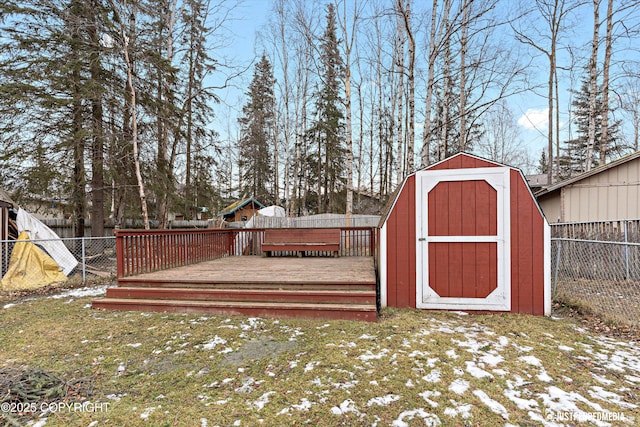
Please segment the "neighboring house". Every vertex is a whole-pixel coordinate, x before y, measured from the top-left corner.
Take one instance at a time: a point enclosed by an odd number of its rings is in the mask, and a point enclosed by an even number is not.
[[[526,179],[529,186],[534,194],[539,191],[546,187],[548,183],[548,174],[535,174],[533,175],[526,175]]]
[[[608,220],[635,219],[640,218],[640,150],[624,157],[538,191],[535,195],[549,223],[560,222],[587,222]]]
[[[259,210],[265,208],[265,206],[254,198],[243,199],[228,206],[219,213],[218,216],[222,217],[225,222],[234,222],[247,221]]]
[[[58,219],[56,220],[68,219],[71,217],[73,208],[70,203],[70,198],[64,197],[59,197],[48,195],[43,195],[31,193],[26,193],[21,196],[19,203],[21,208],[30,213],[40,220],[49,219]],[[87,201],[87,215],[91,214],[90,213],[91,200]]]

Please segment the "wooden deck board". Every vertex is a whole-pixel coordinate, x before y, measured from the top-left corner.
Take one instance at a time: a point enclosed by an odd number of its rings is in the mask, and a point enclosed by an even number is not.
[[[277,281],[281,283],[312,282],[319,283],[349,283],[353,284],[372,283],[376,282],[373,257],[342,257],[338,258],[320,257],[279,257],[237,256],[218,259],[181,267],[133,276],[126,278],[128,282],[139,280],[177,280],[185,282],[192,281],[241,282],[270,281]]]

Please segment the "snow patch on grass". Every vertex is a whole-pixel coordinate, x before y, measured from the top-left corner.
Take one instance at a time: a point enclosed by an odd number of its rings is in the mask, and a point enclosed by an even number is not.
[[[474,377],[479,379],[482,378],[493,378],[493,375],[477,366],[475,362],[471,361],[467,361],[466,364],[466,371]]]
[[[382,349],[379,353],[375,354],[370,350],[368,350],[363,354],[356,358],[362,361],[367,361],[372,360],[381,359],[389,353],[389,349]]]
[[[343,415],[347,413],[353,413],[357,415],[361,415],[361,413],[356,407],[354,401],[350,399],[345,399],[339,406],[335,406],[331,408],[332,414],[337,415]]]
[[[422,380],[429,383],[437,383],[441,381],[441,373],[440,369],[433,369],[430,373],[422,377]]]
[[[504,390],[504,395],[516,405],[519,409],[524,410],[533,410],[539,406],[538,402],[532,399],[525,399],[521,398],[521,391],[517,390],[510,389],[508,390]]]
[[[140,418],[143,419],[147,420],[151,414],[152,413],[158,408],[161,408],[161,406],[157,406],[159,407],[151,407],[145,408],[144,412],[140,414]]]
[[[574,392],[567,392],[555,386],[550,386],[548,389],[548,393],[539,393],[538,396],[542,399],[543,403],[547,408],[555,413],[572,413],[576,415],[578,419],[588,419],[588,414],[577,406],[577,402],[584,404],[592,408],[596,412],[605,412],[604,408],[598,404],[590,401],[578,393]],[[593,420],[597,425],[601,426],[610,425],[598,420]]]
[[[538,367],[542,367],[542,365],[541,360],[534,356],[522,356],[517,359],[530,365]]]
[[[484,354],[480,359],[480,361],[492,367],[494,367],[505,360],[503,356],[494,354]]]
[[[599,386],[592,386],[590,390],[588,390],[588,394],[592,397],[606,402],[613,403],[621,407],[626,408],[633,409],[638,408],[638,405],[630,403],[624,401],[622,396],[618,394],[608,391]]]
[[[455,393],[459,395],[463,394],[469,389],[470,385],[469,381],[460,378],[456,378],[450,385],[448,389]]]
[[[416,417],[422,418],[425,426],[430,427],[440,426],[442,424],[438,416],[427,412],[424,409],[420,408],[418,409],[403,411],[392,423],[392,427],[409,427],[409,423],[405,422],[405,419],[412,420]]]
[[[310,362],[308,363],[307,363],[304,369],[304,372],[309,372],[313,370],[316,366],[320,365],[320,362]]]
[[[487,406],[493,412],[501,416],[505,420],[509,419],[509,415],[505,407],[501,404],[495,400],[489,397],[484,391],[476,389],[473,392],[474,395],[479,398],[481,402]]]
[[[220,344],[222,345],[227,343],[227,340],[226,340],[222,338],[215,334],[214,338],[208,341],[201,346],[202,350],[213,350],[216,346]],[[198,346],[195,347],[198,348]]]
[[[263,409],[265,405],[269,402],[269,396],[276,394],[276,392],[272,391],[270,391],[265,393],[251,404],[259,410]]]
[[[434,391],[428,390],[418,394],[430,405],[430,406],[434,408],[439,406],[439,404],[435,401],[430,398],[432,397],[438,398],[441,394],[439,391]]]
[[[463,404],[459,403],[452,399],[451,398],[450,402],[454,407],[445,407],[444,414],[450,417],[455,417],[459,416],[464,419],[471,418],[471,410],[473,406],[470,404]]]
[[[297,410],[300,411],[305,411],[311,408],[311,406],[315,404],[315,403],[310,401],[306,398],[302,398],[300,404],[295,404],[291,405],[292,408]]]
[[[370,399],[367,403],[367,406],[371,406],[375,405],[380,406],[386,406],[400,399],[400,395],[391,394],[387,394],[387,395]]]
[[[96,296],[101,296],[106,293],[107,285],[92,287],[86,287],[64,291],[58,294],[52,295],[47,298],[53,299],[60,299],[69,297],[78,298]]]

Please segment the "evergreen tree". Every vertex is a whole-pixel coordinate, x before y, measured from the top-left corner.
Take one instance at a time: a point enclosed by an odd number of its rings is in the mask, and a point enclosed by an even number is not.
[[[98,104],[101,84],[99,70],[92,66],[98,61],[95,34],[100,10],[93,3],[76,0],[58,0],[54,1],[26,0],[18,3],[6,2],[0,4],[0,31],[4,35],[0,39],[0,104],[2,119],[0,130],[7,145],[3,149],[18,155],[5,161],[26,165],[25,169],[32,173],[18,172],[15,197],[19,203],[22,197],[52,197],[55,193],[71,196],[76,237],[84,236],[84,222],[87,212],[87,152],[93,138],[98,138],[100,123]],[[92,161],[98,166],[93,169],[95,179],[99,178],[103,151],[97,150]],[[42,165],[44,159],[55,168],[29,169],[29,165]],[[101,201],[96,198],[96,208],[102,208]],[[9,188],[12,183],[4,183]]]
[[[183,72],[181,76],[185,83],[182,91],[183,105],[180,118],[184,128],[185,148],[185,190],[184,194],[187,218],[192,218],[191,211],[194,207],[203,206],[213,206],[209,204],[203,204],[202,199],[211,200],[215,198],[212,193],[205,196],[201,181],[208,174],[203,170],[198,169],[207,165],[214,167],[213,156],[209,149],[217,139],[218,134],[207,127],[214,114],[213,105],[218,100],[210,88],[205,87],[204,81],[207,74],[216,70],[215,62],[208,52],[206,35],[211,31],[206,22],[209,11],[207,0],[184,0],[182,11],[187,33],[187,44],[188,48],[181,60]],[[213,191],[211,187],[206,186],[206,191]],[[193,177],[192,170],[199,175]]]
[[[591,165],[587,166],[588,135],[589,127],[589,88],[588,81],[584,80],[580,92],[574,92],[575,99],[572,103],[573,107],[572,120],[577,128],[575,138],[566,141],[560,161],[560,178],[565,179],[598,166],[600,162],[600,152],[603,145],[602,136],[602,118],[603,112],[601,87],[597,88],[596,99],[596,106],[597,116],[595,120],[596,127],[595,132],[595,144],[592,148]],[[618,142],[619,121],[608,124],[607,141],[605,145],[608,153],[620,154],[622,148]]]
[[[549,168],[549,163],[548,163],[546,151],[543,149],[541,152],[541,154],[538,165],[538,173],[543,174],[549,173],[548,172]]]
[[[277,202],[277,195],[270,193],[273,185],[272,166],[272,147],[274,143],[275,98],[274,91],[275,82],[271,65],[264,54],[260,61],[256,64],[254,74],[247,93],[249,100],[243,108],[243,116],[238,120],[241,126],[240,145],[240,171],[242,178],[241,194],[254,197],[264,204],[269,204]]]
[[[322,39],[320,49],[320,76],[321,82],[316,94],[315,119],[307,134],[312,137],[311,147],[315,144],[317,150],[309,161],[313,163],[318,185],[318,212],[341,212],[345,210],[345,200],[340,196],[344,191],[346,183],[345,177],[346,151],[344,140],[344,115],[342,111],[343,101],[340,94],[344,92],[340,85],[344,71],[343,63],[339,51],[339,42],[337,38],[335,10],[333,4],[328,3],[326,17],[327,23]]]

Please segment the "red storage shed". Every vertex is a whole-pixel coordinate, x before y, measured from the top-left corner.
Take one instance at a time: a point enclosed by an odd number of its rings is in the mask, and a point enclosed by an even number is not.
[[[393,307],[477,311],[502,311],[540,315],[551,315],[550,266],[550,228],[520,170],[464,153],[460,153],[412,174],[404,180],[381,220],[379,265],[381,307]]]

